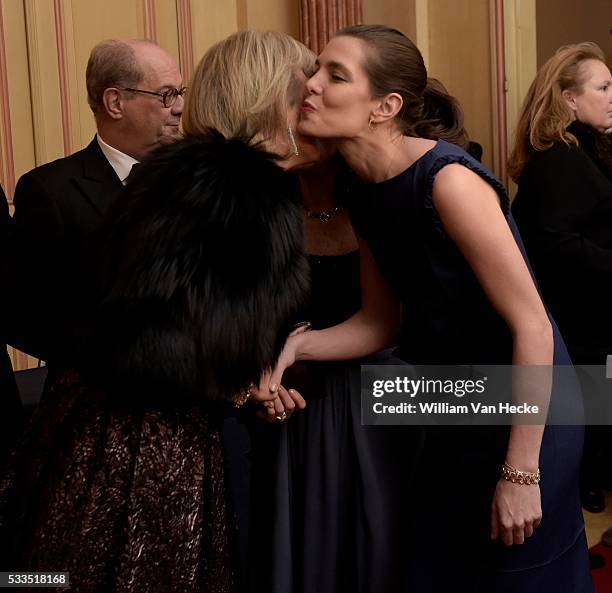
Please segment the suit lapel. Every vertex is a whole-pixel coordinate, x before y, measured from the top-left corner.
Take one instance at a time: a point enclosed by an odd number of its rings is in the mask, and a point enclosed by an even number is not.
[[[85,197],[92,205],[100,215],[104,215],[123,186],[112,167],[102,152],[95,137],[92,142],[84,149],[82,158],[83,172],[82,177],[75,177],[75,182]]]

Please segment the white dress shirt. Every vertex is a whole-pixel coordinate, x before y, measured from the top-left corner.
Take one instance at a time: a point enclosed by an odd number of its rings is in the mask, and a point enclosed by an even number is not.
[[[103,141],[99,134],[96,134],[96,138],[100,148],[124,186],[126,184],[126,180],[130,173],[133,165],[139,163],[139,161],[109,145]]]

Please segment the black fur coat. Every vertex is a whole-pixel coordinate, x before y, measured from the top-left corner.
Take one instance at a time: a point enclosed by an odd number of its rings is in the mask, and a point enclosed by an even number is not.
[[[87,330],[87,369],[106,387],[124,394],[142,394],[148,401],[173,405],[186,397],[189,401],[230,400],[269,367],[273,366],[308,289],[308,266],[303,250],[303,236],[298,187],[293,176],[279,169],[269,155],[241,140],[226,140],[214,133],[205,136],[191,137],[158,151],[130,177],[125,193],[110,216],[103,277],[102,300]]]

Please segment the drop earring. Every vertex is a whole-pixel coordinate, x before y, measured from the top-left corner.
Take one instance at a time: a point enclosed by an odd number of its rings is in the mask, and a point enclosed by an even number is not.
[[[287,131],[287,132],[291,149],[294,156],[299,156],[300,152],[293,133],[292,126],[288,124]]]
[[[370,132],[374,132],[374,122],[372,117],[370,117],[368,121],[368,127],[370,131]]]

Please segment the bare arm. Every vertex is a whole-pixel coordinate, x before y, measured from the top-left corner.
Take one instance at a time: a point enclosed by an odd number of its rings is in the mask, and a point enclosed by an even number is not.
[[[494,190],[474,173],[460,165],[448,165],[436,177],[433,198],[446,232],[452,238],[472,268],[490,302],[507,323],[513,338],[513,365],[551,365],[553,358],[552,329],[542,302],[526,265],[499,206],[498,198]],[[499,530],[505,543],[522,543],[524,536],[529,536],[533,527],[537,526],[541,512],[538,486],[518,486],[507,482],[499,482],[494,503],[494,514],[492,536],[496,538]],[[506,459],[508,463],[523,471],[537,471],[540,448],[544,427],[540,425],[514,425],[511,430]],[[539,383],[538,388],[546,392],[532,395],[547,406],[550,395],[550,385],[545,381]]]
[[[346,321],[333,327],[322,330],[310,331],[293,336],[288,339],[270,379],[270,388],[273,392],[280,383],[283,371],[296,361],[317,360],[345,360],[358,358],[380,350],[391,344],[398,332],[400,321],[400,305],[378,268],[366,243],[359,239],[362,307],[358,312]]]

